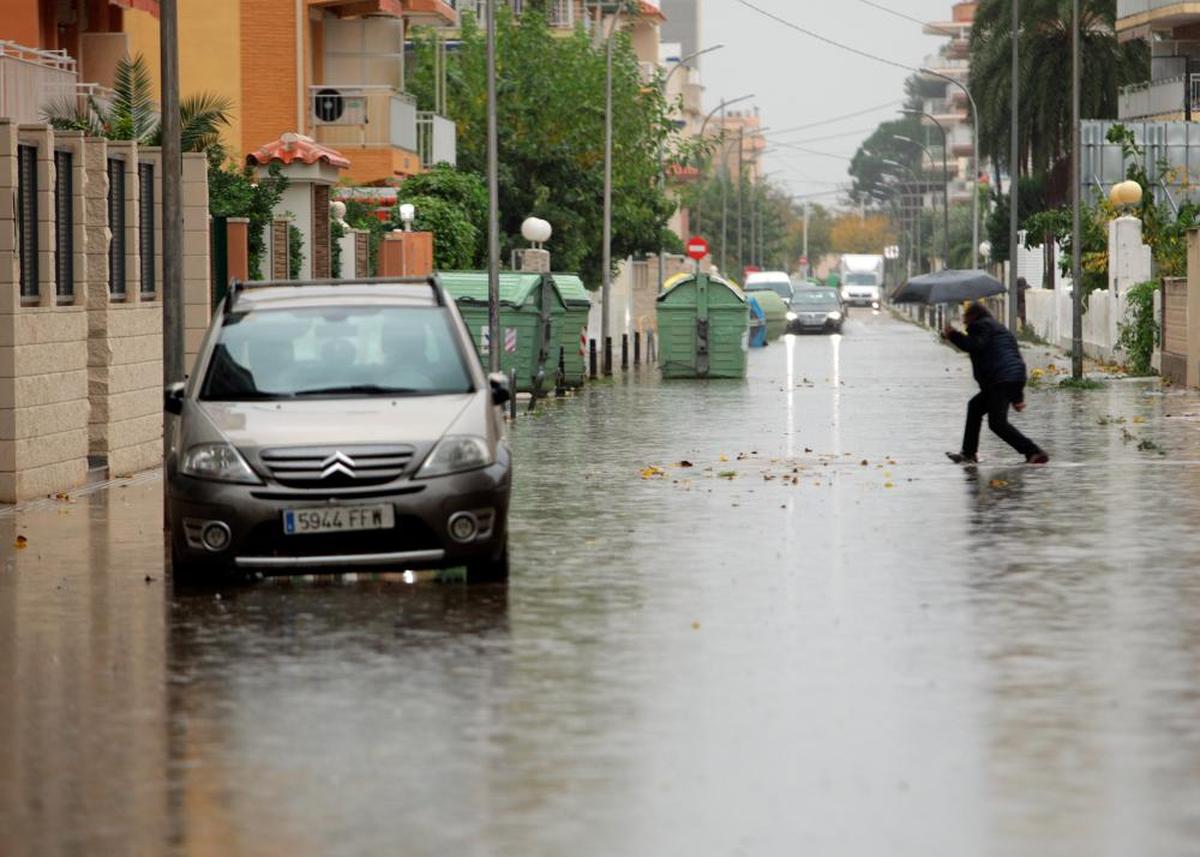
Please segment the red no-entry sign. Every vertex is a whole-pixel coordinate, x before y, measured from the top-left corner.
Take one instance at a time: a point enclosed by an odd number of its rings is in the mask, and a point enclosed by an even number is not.
[[[686,249],[687,255],[694,260],[699,261],[705,258],[709,252],[709,248],[707,243],[702,237],[693,237],[687,242]]]

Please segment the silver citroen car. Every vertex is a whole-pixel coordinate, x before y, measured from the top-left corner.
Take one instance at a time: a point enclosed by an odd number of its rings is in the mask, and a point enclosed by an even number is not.
[[[459,312],[435,278],[415,280],[235,283],[215,315],[188,382],[166,388],[165,409],[175,415],[166,467],[173,576],[199,582],[238,572],[272,574],[466,567],[469,581],[508,578],[507,519],[511,486],[511,459],[500,406],[512,396],[504,377],[485,375]]]

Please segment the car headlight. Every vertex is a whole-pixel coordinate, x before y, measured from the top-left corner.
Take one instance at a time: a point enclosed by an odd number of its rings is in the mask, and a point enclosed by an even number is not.
[[[474,436],[448,436],[439,441],[422,465],[415,478],[427,478],[452,474],[486,467],[494,463],[494,457],[488,444],[483,438]]]
[[[848,300],[850,297],[850,293],[848,289],[843,289],[841,294],[844,300]]]
[[[841,312],[837,311],[832,312],[828,313],[827,318],[831,321],[837,321],[841,320],[842,316]]]
[[[181,470],[184,474],[198,478],[224,482],[247,484],[261,484],[261,480],[256,476],[239,452],[229,443],[222,442],[196,445],[187,450],[182,459]]]
[[[786,313],[786,321],[793,321],[797,320],[798,316],[796,312],[790,311]]]

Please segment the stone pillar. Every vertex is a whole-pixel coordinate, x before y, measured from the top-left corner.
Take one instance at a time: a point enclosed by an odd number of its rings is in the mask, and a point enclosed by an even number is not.
[[[331,275],[330,189],[328,185],[319,184],[313,186],[312,225],[310,247],[312,278],[317,279],[329,279]]]
[[[1187,302],[1187,360],[1186,383],[1192,387],[1200,386],[1200,229],[1193,228],[1188,231]]]
[[[270,230],[269,253],[270,257],[268,278],[272,280],[286,280],[291,279],[291,273],[289,267],[288,236],[291,223],[290,219],[284,218],[277,218],[271,222]]]
[[[551,255],[548,251],[538,248],[529,248],[522,251],[520,255],[521,260],[519,268],[522,272],[535,273],[551,273]]]
[[[1152,258],[1151,249],[1142,242],[1142,224],[1139,219],[1129,216],[1123,216],[1110,222],[1108,246],[1109,254],[1109,292],[1115,297],[1122,296],[1133,286],[1152,279]]]
[[[183,158],[183,176],[182,199],[184,218],[183,263],[183,286],[185,342],[185,371],[190,374],[201,344],[210,322],[212,305],[210,217],[208,211],[208,177],[206,156],[202,153],[184,153]]]
[[[248,246],[249,218],[229,217],[226,225],[227,243],[227,267],[229,278],[244,281],[249,280],[249,251]]]
[[[353,238],[353,257],[356,276],[363,277],[373,276],[370,267],[370,230],[354,229],[350,231]]]
[[[379,277],[408,277],[427,276],[433,272],[433,234],[428,232],[406,232],[394,231],[386,235],[379,251]]]

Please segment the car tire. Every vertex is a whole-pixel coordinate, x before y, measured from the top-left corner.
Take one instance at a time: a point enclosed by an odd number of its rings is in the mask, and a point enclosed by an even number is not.
[[[468,563],[467,568],[467,584],[482,583],[506,583],[509,578],[509,550],[506,542],[498,555]]]
[[[206,586],[211,586],[226,582],[230,579],[230,572],[227,567],[213,563],[206,563],[182,558],[180,551],[173,545],[171,550],[170,577],[176,586],[187,588],[194,588]]]

